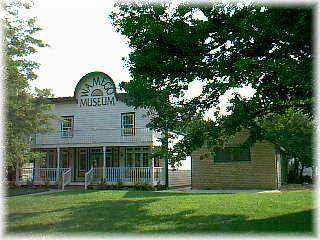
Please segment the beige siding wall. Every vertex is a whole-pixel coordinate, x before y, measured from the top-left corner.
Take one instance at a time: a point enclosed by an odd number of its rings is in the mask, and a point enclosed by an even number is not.
[[[192,188],[197,189],[277,189],[276,159],[275,156],[276,152],[274,144],[265,141],[255,143],[250,149],[251,161],[249,162],[233,162],[225,163],[217,162],[215,163],[212,157],[201,159],[199,157],[208,151],[204,148],[200,149],[192,153]],[[249,135],[247,131],[244,131],[237,134],[227,145],[238,144],[244,141]]]
[[[175,187],[190,186],[191,184],[191,171],[189,170],[178,170],[174,171],[170,169],[169,171],[168,169],[168,177],[169,187]]]

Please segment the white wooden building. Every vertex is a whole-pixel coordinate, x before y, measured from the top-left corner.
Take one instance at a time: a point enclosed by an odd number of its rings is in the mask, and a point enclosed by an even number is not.
[[[101,181],[111,184],[121,183],[125,185],[131,185],[138,182],[143,182],[151,184],[164,184],[163,161],[150,158],[150,150],[156,139],[155,133],[146,127],[149,120],[146,114],[147,109],[135,109],[125,104],[126,93],[117,93],[114,82],[107,74],[100,72],[91,72],[82,77],[76,86],[73,97],[63,97],[48,99],[53,106],[53,113],[58,117],[53,123],[55,131],[45,134],[34,134],[32,149],[46,153],[43,161],[35,161],[27,167],[20,168],[17,177],[17,181],[22,184],[30,181],[34,184],[56,184],[60,179],[63,185],[74,184],[90,184],[94,181]]]

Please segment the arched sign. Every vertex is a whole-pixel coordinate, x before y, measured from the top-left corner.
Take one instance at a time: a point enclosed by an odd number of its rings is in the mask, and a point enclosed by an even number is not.
[[[75,96],[78,101],[79,107],[97,107],[102,106],[115,105],[116,99],[115,95],[116,91],[115,85],[113,81],[107,74],[100,72],[93,72],[88,74],[81,78],[76,87],[75,92]]]

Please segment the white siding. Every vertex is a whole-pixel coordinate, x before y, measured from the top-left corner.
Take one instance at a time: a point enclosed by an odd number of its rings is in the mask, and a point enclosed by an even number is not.
[[[149,130],[145,127],[149,120],[146,116],[146,109],[135,109],[126,105],[121,101],[117,101],[114,105],[87,107],[81,107],[76,103],[55,103],[53,110],[54,114],[59,117],[64,116],[74,116],[74,133],[72,138],[62,138],[60,135],[60,125],[58,121],[54,122],[56,131],[48,134],[38,134],[36,137],[36,144],[32,147],[40,148],[44,148],[58,146],[72,147],[79,146],[88,146],[101,145],[103,142],[109,146],[144,146],[151,145],[153,140],[153,132]],[[136,132],[135,136],[121,136],[121,113],[125,113],[128,112],[135,112]]]

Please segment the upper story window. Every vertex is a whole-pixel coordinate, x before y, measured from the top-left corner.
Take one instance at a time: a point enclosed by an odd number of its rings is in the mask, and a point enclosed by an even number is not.
[[[250,148],[240,147],[225,147],[224,149],[218,150],[214,153],[216,153],[214,160],[216,162],[230,162],[247,161],[251,161],[250,152]]]
[[[121,135],[124,136],[134,136],[135,134],[135,113],[122,113],[121,116]]]
[[[74,117],[72,116],[64,116],[61,118],[63,118],[61,122],[61,130],[60,128],[61,133],[61,137],[73,137],[73,133]]]

